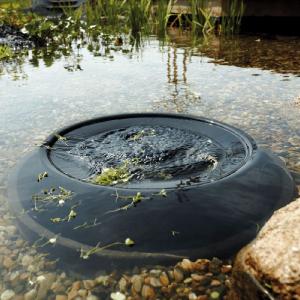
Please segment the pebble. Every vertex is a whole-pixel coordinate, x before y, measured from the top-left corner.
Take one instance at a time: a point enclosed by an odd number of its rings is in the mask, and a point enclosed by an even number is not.
[[[219,280],[213,279],[210,284],[211,286],[215,287],[216,286],[220,286],[221,284],[221,282]]]
[[[65,295],[56,295],[56,296],[55,300],[68,300],[68,297]]]
[[[62,283],[57,281],[52,284],[50,289],[55,293],[57,293],[65,291],[65,287],[61,284]]]
[[[195,281],[199,281],[199,282],[203,280],[204,277],[205,279],[205,276],[203,275],[195,274],[191,274],[191,278]]]
[[[184,275],[182,271],[180,269],[176,268],[174,268],[174,278],[176,282],[180,282],[184,279]]]
[[[10,257],[6,256],[5,256],[2,263],[5,268],[7,269],[11,269],[13,267],[14,263],[14,262]]]
[[[15,294],[16,293],[12,290],[6,290],[1,294],[0,299],[3,300],[12,300],[14,298]]]
[[[230,265],[223,265],[221,268],[221,272],[223,273],[227,273],[231,272],[232,268],[232,266]]]
[[[27,300],[34,300],[36,299],[37,291],[36,289],[33,289],[29,291],[24,295],[24,299]]]
[[[33,257],[28,255],[24,255],[22,258],[21,264],[24,266],[28,266],[32,264],[34,260],[34,259]]]
[[[90,290],[95,287],[96,283],[92,280],[85,280],[84,279],[83,284],[85,288],[85,289]]]
[[[47,273],[49,274],[42,275],[37,277],[38,286],[37,297],[36,295],[36,300],[42,300],[46,299],[47,294],[56,278],[55,274],[53,273]]]
[[[143,282],[144,282],[143,278],[139,275],[135,275],[131,278],[132,286],[133,288],[136,293],[139,293],[141,291]]]
[[[73,282],[72,286],[72,290],[78,291],[81,287],[81,282],[80,281],[77,281]]]
[[[180,265],[181,265],[181,268],[186,271],[191,271],[193,268],[193,263],[188,259],[183,259]]]
[[[79,289],[77,293],[80,297],[85,298],[87,296],[88,292],[88,291],[84,289],[80,289],[80,291]]]
[[[117,293],[111,293],[111,295],[110,295],[112,300],[125,300],[126,298],[126,296],[120,292],[115,292]]]
[[[150,285],[156,288],[157,287],[161,287],[162,285],[159,279],[154,277],[150,277],[149,280],[150,278]]]
[[[68,298],[67,296],[68,300],[72,300],[75,299],[76,295],[77,297],[77,290],[72,289],[68,294]]]
[[[190,300],[197,300],[197,295],[194,293],[189,293],[188,298]]]
[[[163,286],[168,286],[170,282],[168,277],[166,273],[164,271],[160,276],[160,281]]]
[[[186,284],[188,284],[192,282],[193,281],[191,277],[189,277],[185,279],[184,282]]]
[[[127,288],[128,283],[126,279],[123,277],[119,280],[118,286],[119,284],[119,288],[121,292],[125,292]]]
[[[142,297],[146,299],[154,299],[156,295],[154,289],[148,285],[144,285],[142,289]]]
[[[216,291],[212,291],[214,292],[211,292],[210,297],[212,299],[220,299],[220,293]]]
[[[105,275],[101,275],[103,276],[98,276],[95,280],[96,283],[102,285],[106,286],[108,284],[109,280],[110,277]]]
[[[86,300],[98,300],[100,299],[96,296],[94,295],[90,295],[88,296],[87,296]]]

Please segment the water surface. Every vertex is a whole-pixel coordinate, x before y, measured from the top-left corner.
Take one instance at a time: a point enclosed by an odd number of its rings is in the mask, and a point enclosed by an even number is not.
[[[162,43],[155,35],[145,40],[142,48],[131,51],[110,50],[109,55],[96,56],[84,46],[78,48],[74,45],[74,52],[65,56],[53,56],[44,51],[43,55],[30,52],[28,57],[23,57],[12,63],[0,62],[0,189],[4,194],[8,174],[22,156],[41,143],[46,136],[64,126],[87,119],[110,114],[132,112],[166,112],[190,114],[212,118],[238,127],[246,131],[257,141],[259,146],[273,151],[285,160],[289,170],[300,172],[300,60],[300,38],[246,36],[222,38],[214,37],[195,42],[188,36],[171,31],[169,42]],[[13,229],[11,233],[0,235],[5,245],[4,253],[11,253],[34,256],[36,249],[17,247],[15,241],[22,245],[22,239]],[[11,223],[4,197],[1,199],[0,224],[7,226]],[[25,262],[18,270],[24,272],[26,267]]]

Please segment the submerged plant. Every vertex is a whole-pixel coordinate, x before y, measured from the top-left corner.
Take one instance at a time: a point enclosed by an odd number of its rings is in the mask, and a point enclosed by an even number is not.
[[[146,136],[155,136],[156,132],[155,129],[151,129],[149,130],[142,130],[136,133],[131,136],[130,136],[128,140],[133,141],[137,141],[141,139]]]
[[[52,237],[53,238],[48,239],[47,240],[44,236],[40,237],[39,239],[34,242],[32,246],[35,248],[41,248],[46,246],[49,245],[55,246],[58,238],[59,236],[60,235],[56,235]],[[45,238],[46,240],[45,242]]]
[[[130,174],[128,167],[128,162],[126,162],[121,165],[117,167],[113,168],[114,167],[108,168],[104,168],[101,173],[93,177],[91,181],[95,184],[104,185],[114,185],[120,183],[126,183],[131,179],[133,175]]]
[[[95,218],[93,222],[89,224],[88,222],[84,222],[84,223],[73,228],[74,230],[81,229],[86,229],[90,228],[95,227],[102,224],[101,222],[97,222],[97,218]]]
[[[155,193],[152,195],[155,195],[163,197],[167,197],[167,193],[165,189],[162,189],[162,191],[161,189],[159,193]]]
[[[124,242],[116,242],[100,247],[100,242],[94,247],[91,248],[87,250],[84,250],[82,247],[80,250],[80,258],[85,259],[85,260],[90,258],[91,255],[98,253],[106,249],[110,248],[114,246],[120,245],[124,245],[128,247],[131,247],[136,244],[135,243],[132,239],[128,238],[126,238]]]
[[[37,181],[40,182],[45,178],[48,177],[48,173],[46,171],[41,173],[40,173],[37,178]]]
[[[44,204],[55,203],[56,203],[60,206],[61,206],[68,200],[73,197],[73,192],[62,187],[58,187],[58,191],[54,188],[49,189],[44,189],[40,194],[36,194],[32,196],[32,200],[34,201],[34,210],[38,211],[39,210],[38,203],[40,202]]]
[[[67,215],[63,218],[58,217],[52,218],[49,220],[53,223],[56,223],[69,222],[73,219],[76,218],[77,214],[78,213],[74,210],[77,205],[73,206],[72,206],[68,214],[69,215]]]
[[[114,210],[111,210],[105,213],[105,214],[112,213],[120,211],[124,211],[136,206],[139,203],[143,200],[148,199],[150,199],[150,197],[144,197],[141,192],[137,192],[135,195],[129,196],[122,196],[117,193],[117,190],[116,192],[116,200],[121,199],[125,200],[129,200],[132,201],[128,204]]]
[[[13,57],[13,53],[12,49],[8,46],[4,45],[0,45],[0,60],[8,59]]]

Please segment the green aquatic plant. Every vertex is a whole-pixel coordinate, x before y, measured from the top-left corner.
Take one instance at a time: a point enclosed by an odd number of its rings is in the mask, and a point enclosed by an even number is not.
[[[43,236],[41,237],[33,243],[32,247],[35,248],[41,248],[46,246],[49,245],[55,246],[58,238],[59,238],[59,234],[55,235],[51,238],[47,239]]]
[[[117,167],[105,168],[103,169],[101,173],[93,177],[91,181],[92,183],[102,185],[114,185],[120,183],[126,183],[131,179],[133,175],[129,172],[128,166],[128,162],[126,162],[121,165]]]
[[[204,35],[211,33],[215,27],[215,20],[217,19],[212,16],[212,10],[209,6],[207,0],[191,0],[190,5],[191,3],[191,16],[187,15],[187,20],[190,25],[191,31],[193,35],[205,34]]]
[[[135,243],[132,239],[128,238],[126,238],[124,242],[117,242],[111,243],[107,245],[100,247],[100,242],[94,247],[92,247],[86,250],[86,249],[81,248],[80,251],[80,258],[85,259],[85,260],[90,258],[91,255],[98,253],[106,249],[116,246],[120,245],[124,245],[128,247],[131,247],[135,245]]]
[[[67,200],[71,199],[73,195],[73,192],[62,187],[59,187],[57,191],[56,188],[45,189],[39,194],[35,194],[31,197],[34,202],[34,210],[38,211],[40,210],[38,202],[39,203],[47,204],[52,202],[56,203],[60,206],[63,206]]]
[[[37,181],[40,182],[45,178],[48,177],[48,172],[45,171],[45,172],[40,173],[37,177]]]
[[[101,222],[97,222],[97,218],[96,217],[92,223],[84,222],[83,224],[76,226],[73,228],[74,230],[81,229],[86,229],[90,228],[95,227],[102,224]]]
[[[172,14],[171,15],[172,5],[172,0],[167,1],[165,0],[157,0],[157,5],[153,8],[154,10],[154,15],[153,19],[156,26],[159,37],[164,38],[165,38],[166,34],[166,30],[168,25],[168,22]]]
[[[113,213],[121,211],[125,211],[133,207],[134,207],[143,200],[150,199],[150,197],[144,197],[141,192],[137,192],[135,195],[127,196],[120,196],[116,190],[115,198],[116,196],[116,200],[121,199],[126,200],[130,200],[130,203],[123,206],[114,210],[111,210],[105,213],[106,214]]]
[[[155,129],[151,129],[149,130],[142,130],[136,133],[131,136],[130,136],[128,140],[131,141],[136,141],[141,139],[146,136],[155,136],[156,132]]]
[[[67,138],[56,133],[53,135],[58,139],[56,140],[62,141],[66,141],[67,139]]]
[[[50,218],[50,220],[52,223],[56,223],[69,222],[75,218],[77,217],[77,211],[76,213],[75,208],[79,205],[75,205],[71,207],[69,212],[68,215],[67,215],[63,218],[58,217]]]
[[[158,173],[159,178],[160,178],[164,180],[169,180],[173,177],[172,176],[171,174],[168,174],[164,172],[159,172],[161,173]]]
[[[152,195],[155,195],[163,197],[167,197],[167,191],[165,189],[161,189],[159,193],[155,193]]]
[[[12,50],[9,46],[5,45],[0,45],[0,60],[9,59],[13,57],[13,52]]]
[[[148,26],[151,22],[151,1],[149,0],[138,0],[140,1],[132,0],[127,0],[128,8],[128,22],[131,30],[131,34],[134,36],[143,30],[144,30],[144,33],[148,28],[149,30]]]
[[[32,4],[32,0],[24,0],[20,1],[10,0],[1,0],[0,3],[0,8],[7,9],[11,10],[20,9],[30,8]]]
[[[225,7],[225,15],[224,13],[222,17],[221,28],[221,32],[225,34],[231,34],[238,33],[241,25],[242,20],[245,10],[245,5],[243,0],[233,0],[227,2],[227,7]]]

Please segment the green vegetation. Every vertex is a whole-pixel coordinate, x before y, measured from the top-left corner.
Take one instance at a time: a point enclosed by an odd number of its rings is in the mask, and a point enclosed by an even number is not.
[[[30,0],[14,1],[16,0],[1,0],[0,4],[0,8],[7,9],[20,9],[29,8],[31,5],[32,1]]]
[[[142,130],[136,133],[130,137],[129,138],[130,141],[137,141],[146,136],[154,136],[156,133],[155,129],[149,129],[147,130]]]
[[[9,47],[5,45],[0,45],[0,60],[8,59],[13,57],[13,52],[10,47]]]
[[[132,239],[128,238],[126,238],[124,242],[116,242],[100,247],[100,242],[94,247],[92,247],[86,250],[86,249],[81,248],[80,251],[80,258],[85,259],[89,259],[91,255],[98,253],[106,249],[113,247],[113,246],[124,245],[128,247],[131,247],[135,245],[135,243]]]
[[[63,206],[67,200],[71,199],[73,195],[73,192],[62,187],[59,187],[57,191],[55,188],[52,188],[43,190],[40,194],[36,194],[32,196],[32,200],[34,201],[34,208],[35,212],[40,210],[39,204],[44,204],[55,203],[59,205],[59,206]]]
[[[221,31],[221,32],[226,33],[235,34],[233,33],[238,33],[245,10],[245,6],[243,0],[233,0],[227,2],[228,4],[227,8],[225,8],[226,12],[227,12],[227,16],[222,18]]]
[[[49,220],[53,223],[69,222],[75,218],[76,218],[77,214],[76,210],[75,212],[75,207],[77,207],[77,205],[73,206],[72,206],[68,214],[68,215],[63,218],[58,217],[52,218]]]
[[[104,168],[101,173],[101,174],[97,175],[93,178],[91,179],[92,183],[102,185],[114,185],[120,183],[127,183],[132,177],[132,176],[129,171],[128,166],[128,162],[126,162],[121,165],[117,167],[113,168]]]
[[[33,43],[33,49],[28,52],[28,46],[15,49],[9,45],[0,45],[0,74],[11,73],[15,79],[20,78],[19,73],[25,78],[21,66],[27,56],[31,54],[30,63],[37,68],[42,60],[47,67],[51,66],[56,59],[67,56],[69,63],[64,69],[72,72],[82,70],[80,65],[81,61],[78,51],[82,48],[86,48],[95,56],[99,56],[110,59],[114,59],[114,52],[121,52],[128,55],[142,47],[144,42],[144,37],[155,33],[163,42],[169,39],[168,31],[171,27],[190,33],[191,37],[195,44],[218,31],[220,33],[229,34],[238,32],[245,8],[242,0],[234,0],[230,2],[221,23],[217,27],[216,18],[212,14],[211,8],[207,4],[209,0],[190,0],[190,14],[172,12],[176,0],[158,0],[154,2],[150,0],[88,0],[79,9],[64,8],[62,16],[48,18],[22,9],[31,5],[29,0],[22,1],[10,0],[2,3],[0,7],[0,26],[8,26],[22,33],[25,39]]]
[[[37,178],[38,183],[39,182],[43,180],[44,178],[48,177],[48,173],[47,172],[43,172],[39,174]]]

